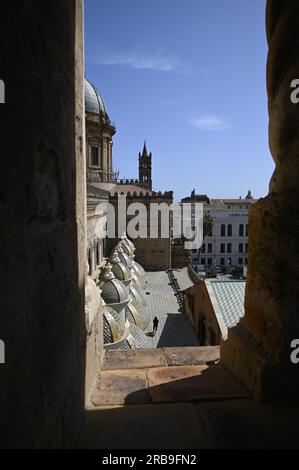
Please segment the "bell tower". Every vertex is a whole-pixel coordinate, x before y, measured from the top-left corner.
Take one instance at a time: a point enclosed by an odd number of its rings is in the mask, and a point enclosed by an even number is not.
[[[139,185],[144,188],[150,191],[152,191],[152,153],[148,153],[147,146],[145,141],[143,150],[142,155],[140,152],[139,155]]]

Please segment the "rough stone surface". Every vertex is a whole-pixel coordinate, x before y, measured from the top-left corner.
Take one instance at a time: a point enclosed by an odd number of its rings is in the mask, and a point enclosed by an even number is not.
[[[299,224],[297,215],[299,202],[299,173],[298,156],[299,134],[299,105],[291,102],[291,81],[299,76],[299,32],[297,22],[299,11],[299,3],[293,1],[267,0],[267,31],[269,46],[267,80],[270,124],[269,129],[270,148],[276,167],[270,185],[270,194],[252,206],[249,215],[249,264],[245,306],[246,314],[239,326],[229,332],[229,341],[221,346],[221,359],[246,386],[257,399],[270,401],[299,401],[299,375],[298,366],[291,365],[291,341],[299,337],[299,256],[297,247],[299,235]]]
[[[299,408],[290,407],[286,406],[282,407],[273,407],[260,404],[250,400],[234,400],[222,402],[200,404],[197,409],[207,437],[213,448],[218,449],[299,449],[298,436],[298,432]]]
[[[141,212],[138,216],[140,225],[146,228],[140,236],[134,239],[134,244],[136,248],[136,261],[143,266],[146,271],[159,271],[171,268],[171,237],[162,238],[161,227],[157,225],[157,237],[150,236],[151,232],[150,228],[156,224],[152,219],[152,225],[150,222],[151,204],[164,204],[171,205],[173,202],[173,193],[171,192],[150,194],[146,189],[141,189],[142,193],[132,192],[124,187],[119,188],[126,196],[126,205],[127,211],[119,206],[121,203],[118,197],[117,191],[111,196],[110,201],[115,207],[116,211],[116,233],[123,233],[125,226],[130,227],[134,230],[137,222],[133,204],[138,203],[143,204],[146,209],[146,214]],[[116,240],[110,239],[108,243],[111,248],[115,245]],[[132,213],[133,215],[122,216],[118,218],[122,212],[126,214]]]
[[[202,365],[219,361],[220,357],[220,347],[184,347],[178,348],[174,347],[172,348],[164,348],[164,352],[166,357],[168,366],[196,365]]]
[[[143,369],[155,367],[162,367],[167,365],[167,364],[163,349],[143,349],[145,350],[117,351],[106,351],[105,358],[102,369],[103,371],[107,370],[138,369]]]
[[[147,387],[147,383],[146,370],[126,370],[124,371],[114,371],[102,372],[100,378],[99,382],[96,388],[93,392],[91,400],[93,404],[97,406],[131,404],[146,403],[150,401],[150,396]]]
[[[1,5],[0,41],[1,45],[1,79],[6,83],[6,104],[1,105],[1,149],[2,161],[0,193],[1,250],[0,259],[2,297],[1,301],[0,336],[5,342],[7,364],[0,369],[0,447],[20,448],[69,447],[74,445],[81,426],[84,408],[84,363],[85,341],[84,306],[84,267],[80,257],[85,255],[84,238],[84,173],[79,172],[83,159],[83,105],[82,0],[54,0],[50,2],[37,2],[33,0],[21,0],[17,4],[7,2]]]
[[[153,402],[176,402],[199,401],[235,398],[244,398],[248,397],[248,393],[233,377],[230,372],[220,365],[218,366],[186,366],[155,369],[148,370],[149,391]]]
[[[206,437],[206,433],[197,415],[195,407],[191,404],[165,404],[163,405],[149,405],[107,408],[98,408],[87,410],[85,430],[80,443],[80,448],[85,449],[191,449],[206,449],[210,447]]]

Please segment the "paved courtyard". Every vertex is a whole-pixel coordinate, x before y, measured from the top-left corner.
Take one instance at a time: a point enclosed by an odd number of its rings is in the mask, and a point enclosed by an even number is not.
[[[147,296],[148,306],[148,310],[153,320],[156,315],[159,320],[158,330],[156,335],[153,339],[153,348],[158,348],[176,346],[199,346],[199,341],[195,334],[190,322],[184,313],[179,312],[179,306],[169,279],[167,272],[152,272],[148,273],[148,282],[146,291],[151,293]],[[152,321],[148,331],[152,331]]]

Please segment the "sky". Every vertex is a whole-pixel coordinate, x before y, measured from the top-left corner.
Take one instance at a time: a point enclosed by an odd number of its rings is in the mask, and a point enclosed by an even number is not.
[[[113,156],[114,166],[123,178],[138,178],[138,153],[142,150],[145,138],[149,149],[153,154],[153,189],[159,191],[173,190],[175,200],[179,200],[195,189],[197,193],[217,198],[233,198],[244,197],[250,188],[255,197],[264,197],[268,192],[268,186],[274,167],[268,144],[268,121],[266,83],[267,44],[265,30],[265,0],[108,0],[85,0],[85,61],[86,77],[97,87],[104,99],[111,120],[115,122],[117,130],[114,140]]]

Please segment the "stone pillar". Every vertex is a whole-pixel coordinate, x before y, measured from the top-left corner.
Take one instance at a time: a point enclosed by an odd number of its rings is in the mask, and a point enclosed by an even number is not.
[[[249,223],[249,262],[246,295],[246,315],[237,327],[230,331],[229,340],[221,346],[221,359],[244,384],[257,399],[268,401],[299,401],[299,365],[291,364],[291,340],[299,338],[299,195],[299,105],[291,102],[291,82],[295,79],[299,79],[299,30],[298,26],[299,2],[291,0],[267,0],[267,33],[269,48],[267,71],[267,85],[269,101],[269,115],[270,121],[269,132],[270,148],[276,167],[270,185],[269,195],[255,204],[250,210]]]
[[[1,3],[0,30],[1,64],[0,77],[6,84],[6,104],[0,105],[1,126],[0,223],[1,251],[0,255],[1,291],[0,337],[6,344],[6,364],[0,366],[0,448],[53,448],[74,446],[81,428],[84,414],[85,337],[84,293],[85,267],[85,199],[83,126],[84,122],[82,0],[52,0],[48,2],[33,0]]]

